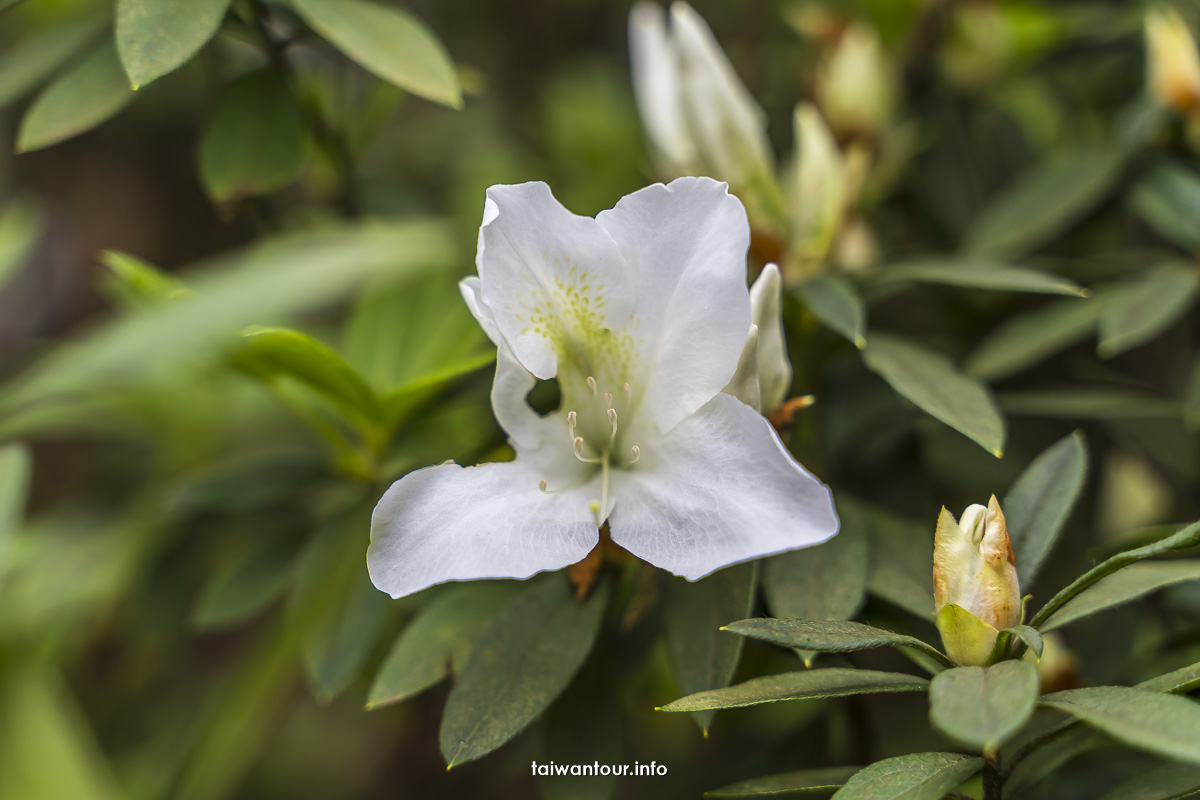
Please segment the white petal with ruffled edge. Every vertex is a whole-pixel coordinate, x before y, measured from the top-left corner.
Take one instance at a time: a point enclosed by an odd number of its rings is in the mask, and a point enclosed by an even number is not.
[[[477,254],[482,304],[489,308],[498,330],[519,361],[538,378],[549,379],[558,372],[560,355],[586,351],[588,343],[606,329],[621,333],[629,322],[634,305],[632,282],[627,265],[608,233],[594,219],[571,214],[555,199],[546,183],[533,182],[516,185],[490,187],[487,196],[489,204],[481,230]]]
[[[452,462],[415,471],[393,484],[380,500],[372,516],[371,544],[366,561],[374,586],[397,598],[445,581],[490,578],[528,578],[539,571],[560,569],[585,557],[598,542],[598,533],[589,505],[599,491],[586,484],[546,494],[537,489],[542,477],[568,483],[579,475],[577,470],[564,463],[569,472],[550,475],[525,459],[464,468]]]
[[[643,394],[638,414],[652,417],[660,433],[668,431],[719,393],[733,376],[750,326],[750,303],[745,278],[749,231],[745,210],[724,183],[707,178],[679,178],[668,185],[656,184],[624,197],[613,209],[601,212],[596,220],[610,233],[630,267],[637,299],[635,317],[639,322],[634,339],[641,343]]]
[[[838,523],[829,490],[792,459],[767,421],[744,403],[729,395],[720,394],[668,436],[643,450],[641,462],[634,468],[614,475],[615,506],[610,521],[612,540],[640,558],[692,581],[737,562],[822,543],[837,532]]]

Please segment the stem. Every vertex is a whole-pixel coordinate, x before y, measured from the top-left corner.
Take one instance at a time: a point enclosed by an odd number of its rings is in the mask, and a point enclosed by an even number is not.
[[[985,762],[982,775],[983,779],[983,800],[1003,800],[1003,785],[1004,779],[1001,769],[998,754],[985,754]]]

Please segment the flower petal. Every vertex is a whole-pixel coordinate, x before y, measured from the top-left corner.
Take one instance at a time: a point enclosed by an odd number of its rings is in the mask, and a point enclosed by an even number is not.
[[[499,347],[502,342],[500,332],[490,308],[482,304],[480,279],[476,276],[470,276],[459,281],[459,289],[465,303],[490,340]]]
[[[516,185],[492,186],[488,191],[477,254],[482,303],[490,310],[500,334],[523,365],[538,378],[549,379],[557,373],[560,354],[594,351],[593,341],[604,337],[606,330],[623,331],[633,308],[633,290],[629,269],[615,243],[596,220],[570,213],[555,199],[546,183],[533,182]]]
[[[678,58],[667,32],[666,13],[658,4],[638,1],[632,8],[629,19],[629,44],[633,85],[638,108],[651,143],[663,163],[660,168],[673,176],[694,172],[697,159],[696,149],[687,128],[682,102],[682,84]]]
[[[668,185],[656,184],[624,197],[613,209],[601,212],[596,220],[611,234],[631,268],[638,304],[634,315],[640,323],[634,337],[642,341],[644,388],[640,414],[652,415],[659,431],[665,433],[714,397],[733,377],[751,322],[749,294],[745,282],[749,227],[744,208],[728,191],[728,185],[706,178],[679,178]]]
[[[547,494],[538,490],[541,477],[569,481],[571,476],[539,475],[538,470],[522,460],[464,468],[452,462],[414,471],[392,485],[378,503],[372,516],[371,544],[366,561],[374,586],[396,598],[441,582],[487,578],[526,578],[540,571],[559,569],[584,558],[598,542],[598,531],[588,504],[596,493],[587,484]]]
[[[820,543],[834,535],[839,527],[829,490],[792,458],[766,420],[743,403],[729,395],[720,394],[653,447],[644,447],[637,467],[615,472],[613,490],[616,501],[610,521],[612,540],[642,559],[693,581],[730,564]]]
[[[786,399],[791,386],[792,370],[787,357],[785,340],[782,325],[782,284],[780,271],[776,264],[770,263],[765,266],[750,290],[752,318],[758,329],[757,357],[757,375],[759,386],[760,409],[769,415],[777,409]]]

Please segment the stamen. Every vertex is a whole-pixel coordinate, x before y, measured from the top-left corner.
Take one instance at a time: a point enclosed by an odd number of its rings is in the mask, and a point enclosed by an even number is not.
[[[625,393],[627,397],[631,396],[631,388],[629,383],[624,383],[622,387],[623,392]]]
[[[573,445],[576,456],[582,459],[582,447],[584,443],[583,437],[575,437]]]
[[[577,413],[573,410],[568,412],[567,417],[567,422],[569,431],[572,437],[574,437],[574,432],[577,425]]]
[[[617,430],[617,414],[614,408],[607,408],[607,415],[611,428],[613,437],[615,437]]]
[[[605,404],[610,407],[612,406],[612,397],[613,397],[611,392],[605,392],[604,394]]]
[[[637,463],[640,457],[640,449],[636,444],[631,447],[632,460],[628,464],[632,464]]]
[[[589,389],[592,391],[593,395],[596,395],[597,391],[597,384],[594,377],[588,376],[586,379],[586,383]]]
[[[539,488],[542,493],[549,494],[547,487],[548,487],[548,483],[546,479],[541,479],[539,482]]]

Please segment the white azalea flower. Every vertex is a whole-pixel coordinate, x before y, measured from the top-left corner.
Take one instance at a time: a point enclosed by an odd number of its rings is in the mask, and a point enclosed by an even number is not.
[[[692,581],[736,562],[823,542],[838,528],[829,491],[792,458],[762,415],[722,389],[734,375],[751,326],[751,302],[744,278],[749,231],[744,209],[723,184],[706,178],[684,178],[637,191],[594,219],[569,214],[542,183],[492,187],[488,192],[477,256],[479,275],[462,281],[463,298],[498,348],[492,406],[517,455],[515,461],[464,468],[452,462],[415,471],[393,484],[375,508],[368,564],[375,586],[397,598],[443,581],[525,577],[580,561],[597,545],[599,528],[607,520],[613,541],[645,560]],[[558,378],[562,401],[559,410],[540,417],[525,400],[538,379]]]
[[[670,26],[661,6],[643,1],[634,5],[629,18],[629,39],[635,97],[649,137],[664,172],[673,175],[708,172],[739,187],[771,180],[774,169],[765,113],[742,83],[705,22],[687,3],[678,0],[670,6]]]

